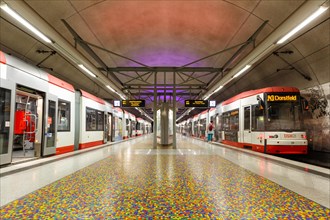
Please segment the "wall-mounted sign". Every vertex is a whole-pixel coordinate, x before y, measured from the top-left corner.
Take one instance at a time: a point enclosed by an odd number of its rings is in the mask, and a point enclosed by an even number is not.
[[[122,103],[122,105],[120,106],[125,107],[145,107],[145,100],[123,100]]]
[[[185,100],[185,107],[201,107],[205,108],[209,107],[208,104],[208,100]]]
[[[209,107],[216,107],[216,101],[214,100],[210,100],[209,103]]]
[[[121,107],[121,105],[120,100],[114,100],[114,107]]]

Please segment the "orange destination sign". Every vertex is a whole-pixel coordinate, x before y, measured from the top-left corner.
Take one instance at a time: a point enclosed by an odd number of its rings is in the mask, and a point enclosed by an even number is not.
[[[208,104],[208,100],[185,100],[185,107],[202,107],[206,108],[209,107]]]
[[[145,107],[145,100],[124,100],[122,102],[122,106],[120,107]]]

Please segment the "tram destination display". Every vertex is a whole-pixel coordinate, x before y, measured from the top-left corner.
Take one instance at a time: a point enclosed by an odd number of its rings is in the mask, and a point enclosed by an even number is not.
[[[121,107],[145,107],[145,100],[122,100],[122,104]]]
[[[208,105],[208,100],[185,100],[185,107],[195,107],[199,108],[198,107],[206,108],[210,107]]]
[[[267,94],[266,98],[267,102],[295,102],[299,100],[298,98],[298,94],[289,94],[285,93],[287,94],[279,93],[280,94],[269,93],[271,94]]]

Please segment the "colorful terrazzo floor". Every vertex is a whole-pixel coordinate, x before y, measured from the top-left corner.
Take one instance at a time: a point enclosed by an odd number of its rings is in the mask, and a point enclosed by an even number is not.
[[[156,150],[147,155],[123,153],[109,157],[30,194],[20,199],[1,207],[1,219],[136,219],[330,219],[330,210],[274,183],[264,178],[254,174],[216,155],[204,155],[158,154]]]

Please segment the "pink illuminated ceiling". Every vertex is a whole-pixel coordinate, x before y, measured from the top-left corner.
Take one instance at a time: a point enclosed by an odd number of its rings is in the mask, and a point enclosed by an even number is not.
[[[221,49],[232,42],[233,33],[237,32],[240,26],[247,18],[249,14],[243,10],[234,5],[219,1],[215,1],[207,3],[200,1],[188,1],[184,2],[176,1],[147,1],[142,4],[138,1],[129,1],[124,4],[119,1],[106,1],[84,10],[79,13],[82,17],[86,18],[86,22],[96,36],[99,36],[99,42],[106,48],[110,48],[115,51],[119,51],[124,55],[128,56],[151,66],[180,66]],[[116,59],[116,66],[127,66],[126,62]],[[216,64],[216,60],[212,60],[205,63],[200,63],[208,66],[212,66]],[[216,16],[210,11],[218,12],[222,15]],[[256,25],[263,23],[260,18]],[[67,21],[70,22],[75,19],[68,18]]]
[[[180,66],[228,47],[244,42],[266,20],[258,16],[258,12],[254,7],[260,5],[259,1],[242,1],[126,1],[27,1],[40,15],[53,23],[58,30],[68,39],[72,42],[72,37],[58,19],[65,19],[84,40],[98,45],[151,66]],[[226,53],[209,59],[194,66],[221,66],[231,53]],[[109,57],[96,50],[96,52],[103,56],[109,66],[136,66],[132,63],[114,56]],[[273,25],[279,24],[271,24],[260,33],[259,41],[269,34]],[[296,1],[287,12],[291,13],[302,1]],[[62,10],[53,11],[52,8],[58,8]],[[65,14],[62,13],[65,6]]]

